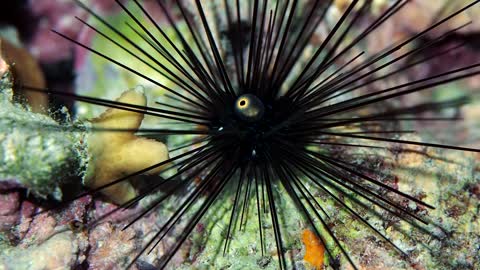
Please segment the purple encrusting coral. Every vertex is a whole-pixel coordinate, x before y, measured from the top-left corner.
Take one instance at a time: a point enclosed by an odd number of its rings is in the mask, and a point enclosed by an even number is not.
[[[82,42],[86,42],[89,35],[80,35],[81,32],[86,30],[84,25],[74,17],[78,17],[85,20],[88,19],[88,14],[77,5],[74,1],[68,0],[60,0],[56,1],[46,0],[30,0],[28,5],[32,15],[38,20],[35,33],[32,38],[28,43],[29,50],[38,58],[41,63],[49,63],[61,61],[72,57],[76,47],[74,44],[56,35],[52,34],[51,30],[54,29],[60,32],[74,37],[78,36],[83,38]],[[89,0],[89,5],[103,14],[107,14],[117,11],[118,7],[113,0]]]

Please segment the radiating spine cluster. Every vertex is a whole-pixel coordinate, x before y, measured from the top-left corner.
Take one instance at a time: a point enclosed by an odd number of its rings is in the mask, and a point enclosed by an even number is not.
[[[397,136],[415,131],[389,128],[390,124],[411,121],[456,121],[453,117],[423,118],[417,114],[462,105],[466,99],[399,106],[385,106],[389,102],[403,96],[480,74],[479,64],[457,68],[438,74],[387,87],[372,87],[378,82],[386,81],[430,60],[460,47],[449,48],[434,54],[426,53],[432,48],[436,48],[441,41],[467,25],[460,25],[425,44],[414,46],[415,42],[478,3],[474,1],[423,30],[375,54],[366,55],[361,46],[380,26],[408,4],[408,0],[393,1],[380,15],[365,24],[365,17],[373,1],[352,0],[327,34],[316,45],[312,40],[318,36],[317,29],[325,23],[335,1],[307,0],[268,1],[214,1],[208,10],[202,1],[177,1],[173,8],[167,8],[164,1],[156,1],[169,26],[159,24],[138,0],[129,5],[116,1],[129,18],[127,25],[143,43],[136,43],[118,28],[79,2],[81,6],[100,22],[100,27],[78,19],[108,42],[124,50],[126,55],[143,63],[175,86],[170,86],[132,68],[122,59],[115,59],[64,34],[56,33],[165,90],[168,102],[159,102],[160,107],[137,106],[109,100],[28,87],[32,91],[43,91],[102,106],[142,113],[156,117],[177,121],[180,128],[163,129],[147,128],[137,130],[144,135],[164,134],[172,136],[195,135],[195,139],[190,140],[170,153],[182,152],[164,161],[88,192],[92,194],[142,173],[165,165],[164,171],[174,171],[171,176],[151,185],[147,191],[121,205],[119,209],[131,207],[148,195],[170,186],[164,195],[153,201],[145,211],[129,223],[128,227],[174,195],[183,196],[177,208],[135,259],[132,264],[145,252],[153,249],[178,226],[183,226],[177,242],[169,249],[160,268],[165,267],[206,213],[222,194],[231,194],[233,201],[223,252],[227,252],[234,230],[244,224],[249,203],[253,201],[256,205],[260,249],[262,254],[266,254],[266,221],[271,222],[280,269],[286,269],[288,264],[284,252],[282,227],[278,216],[289,216],[278,209],[278,201],[291,199],[303,215],[307,224],[324,245],[328,263],[334,268],[340,268],[339,254],[357,270],[357,264],[335,233],[335,225],[328,222],[332,215],[316,197],[318,193],[325,195],[396,250],[407,260],[409,256],[356,210],[358,206],[377,216],[380,211],[399,218],[420,231],[427,233],[428,219],[404,207],[404,201],[431,209],[435,208],[416,197],[405,193],[380,180],[381,173],[342,158],[335,150],[346,148],[385,148],[385,143],[423,146],[470,152],[480,152],[471,148],[401,139]],[[173,27],[175,34],[175,41],[165,33],[165,27]]]

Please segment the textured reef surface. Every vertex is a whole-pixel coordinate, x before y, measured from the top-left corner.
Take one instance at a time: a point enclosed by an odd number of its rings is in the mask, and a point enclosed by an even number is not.
[[[162,138],[161,142],[134,136],[135,129],[152,123],[152,119],[140,113],[123,115],[111,110],[90,105],[65,103],[53,110],[32,110],[46,105],[45,101],[28,105],[18,100],[13,92],[12,75],[3,55],[0,59],[0,204],[0,269],[124,269],[175,210],[181,198],[168,199],[162,207],[124,229],[150,202],[162,196],[162,191],[151,195],[133,207],[118,211],[115,205],[136,196],[135,188],[157,171],[153,171],[116,189],[107,190],[102,196],[85,196],[67,204],[58,203],[73,198],[84,185],[92,188],[169,157],[166,148],[178,144],[178,138]],[[340,204],[310,187],[314,197],[330,211],[338,213],[329,220],[337,236],[348,248],[362,270],[389,269],[480,269],[480,155],[415,146],[385,144],[383,149],[339,148],[331,149],[350,162],[383,173],[383,181],[436,207],[430,210],[414,203],[405,203],[404,207],[433,224],[434,235],[413,229],[405,222],[381,209],[375,209],[370,222],[409,255],[403,258],[383,241],[379,241],[371,230],[346,212]],[[63,85],[72,92],[120,100],[133,104],[151,104],[161,99],[164,92],[77,48],[67,41],[51,34],[50,27],[78,37],[82,41],[101,49],[109,49],[91,30],[71,19],[75,16],[88,20],[88,15],[69,1],[31,0],[22,10],[37,20],[28,38],[23,38],[20,24],[10,25],[0,36],[31,55],[42,65],[44,74],[49,85]],[[232,235],[228,253],[223,254],[223,246],[234,201],[231,194],[225,194],[220,205],[211,208],[170,263],[171,269],[278,269],[278,261],[273,231],[265,229],[266,254],[260,255],[255,203],[250,203],[242,228]],[[480,99],[478,94],[479,76],[445,87],[434,94],[412,95],[397,102],[408,104],[417,99],[438,101],[467,95],[472,96],[472,103],[452,110],[464,120],[446,131],[446,124],[432,122],[429,133],[403,136],[399,139],[423,141],[467,142],[470,147],[480,148]],[[290,260],[288,267],[298,269],[323,269],[323,247],[308,230],[308,225],[292,202],[283,201],[277,207],[287,215],[279,220],[284,232],[284,252]],[[412,1],[412,6],[391,20],[369,43],[373,51],[391,43],[392,36],[401,39],[425,27],[442,7],[444,1]],[[404,74],[409,79],[445,70],[441,63],[471,64],[480,61],[480,45],[474,43],[457,53],[444,55],[421,70]],[[133,268],[141,270],[155,269],[170,244],[176,242],[172,236],[150,253],[142,255]],[[90,4],[114,21],[121,22],[124,18],[110,1],[90,0]],[[480,31],[480,21],[475,19],[470,28],[444,46],[454,45]],[[89,132],[89,128],[131,128],[133,132],[126,134]],[[59,79],[58,70],[66,65],[76,76],[76,81]],[[388,0],[376,1],[372,13],[378,12]],[[445,31],[458,26],[458,21],[453,21],[438,31]],[[352,206],[360,216],[369,211],[358,206]],[[349,1],[336,0],[338,10]],[[474,19],[478,13],[475,8],[469,15]],[[140,84],[144,90],[129,90]],[[267,221],[263,226],[270,229],[273,225]],[[337,143],[350,143],[347,138]],[[278,193],[287,192],[278,187]]]
[[[59,195],[57,179],[69,179],[65,172],[77,175],[74,170],[56,167],[75,163],[77,168],[89,159],[79,150],[77,137],[62,136],[56,139],[55,135],[79,136],[80,132],[68,132],[51,119],[12,102],[9,84],[2,81],[2,107],[22,119],[26,118],[51,124],[57,129],[42,129],[39,135],[55,141],[53,150],[47,147],[50,159],[65,153],[63,148],[70,147],[73,152],[54,160],[43,158],[37,161],[47,165],[33,168],[30,172],[19,172],[13,175],[2,176],[0,200],[0,222],[2,233],[0,264],[4,269],[38,269],[73,268],[80,265],[87,265],[92,269],[116,269],[126,265],[143,246],[158,224],[162,224],[162,217],[170,212],[175,202],[137,222],[126,230],[121,230],[132,216],[142,209],[141,205],[134,208],[119,212],[102,219],[105,214],[115,209],[114,205],[98,198],[84,197],[63,208],[35,215],[39,207],[38,202],[25,198],[19,187],[27,188],[31,193],[41,197]],[[384,182],[393,181],[400,190],[424,199],[427,203],[437,206],[436,210],[428,210],[414,204],[405,206],[442,228],[433,236],[419,232],[413,233],[398,218],[392,217],[387,224],[382,219],[372,220],[373,224],[410,254],[409,262],[401,260],[388,246],[372,237],[372,233],[357,220],[340,211],[341,207],[329,198],[316,194],[316,198],[339,212],[330,222],[342,224],[336,232],[339,238],[357,254],[361,254],[360,260],[364,269],[430,269],[434,268],[455,269],[476,269],[479,260],[478,247],[480,240],[479,226],[480,193],[478,155],[435,150],[423,147],[391,147],[384,150],[349,149],[344,155],[372,169],[386,171]],[[231,252],[222,255],[223,242],[233,201],[231,197],[224,197],[224,203],[218,208],[211,208],[204,222],[198,224],[182,251],[177,256],[175,264],[180,269],[238,269],[253,268],[276,269],[273,235],[267,235],[267,254],[262,257],[257,250],[258,232],[253,221],[257,219],[254,209],[248,211],[247,222],[241,232],[236,233],[230,246]],[[285,251],[296,262],[296,267],[312,267],[304,257],[310,245],[301,238],[307,226],[291,203],[277,206],[290,215],[281,221],[287,233]],[[155,265],[164,251],[160,248],[155,252],[143,257],[139,265]],[[8,145],[8,137],[23,126],[8,125],[9,131],[2,130],[2,145]],[[3,155],[2,166],[8,166],[5,171],[14,172],[13,168],[21,162]],[[31,149],[16,148],[17,153],[34,153]],[[87,229],[82,225],[95,220],[101,220]],[[39,147],[42,154],[46,151],[41,143],[29,147]],[[43,177],[46,168],[53,170],[46,173],[52,177]],[[378,215],[389,215],[379,210]],[[367,210],[358,208],[358,214]],[[36,172],[34,168],[41,168],[42,172]],[[266,228],[273,225],[265,223]],[[38,180],[47,181],[39,184]],[[23,139],[17,135],[15,139]]]

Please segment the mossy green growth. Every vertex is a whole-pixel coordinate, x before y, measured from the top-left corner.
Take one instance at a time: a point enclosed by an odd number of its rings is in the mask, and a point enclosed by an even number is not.
[[[190,240],[192,244],[189,251],[190,257],[179,269],[278,269],[278,258],[272,222],[269,208],[265,213],[261,209],[262,223],[262,232],[264,241],[265,251],[262,257],[258,217],[257,204],[254,187],[252,188],[244,214],[243,223],[241,219],[244,203],[243,198],[240,198],[235,211],[234,222],[232,222],[227,252],[223,253],[234,202],[235,189],[238,185],[235,180],[226,187],[224,194],[220,196],[215,204],[210,208],[200,224],[201,230],[197,230],[191,235]],[[273,191],[275,197],[285,194],[285,198],[281,199],[275,198],[275,206],[277,210],[283,241],[282,245],[287,258],[294,258],[294,260],[287,260],[287,269],[293,269],[293,264],[302,260],[300,252],[302,248],[300,237],[302,231],[306,226],[302,219],[301,212],[297,211],[293,202],[287,198],[285,189],[276,184]]]
[[[72,125],[61,125],[48,116],[31,112],[29,108],[13,102],[13,93],[8,72],[2,76],[0,83],[0,181],[15,182],[28,189],[32,194],[41,198],[51,197],[60,200],[62,196],[60,186],[84,174],[87,166],[87,149],[85,139],[85,132],[81,129]]]
[[[362,144],[386,147],[381,149],[375,149],[358,147],[345,149],[345,161],[380,172],[377,176],[378,180],[390,184],[396,183],[397,188],[401,191],[421,199],[436,208],[432,210],[413,202],[404,206],[430,224],[425,226],[419,222],[413,222],[424,229],[419,229],[369,202],[351,190],[342,196],[333,189],[326,187],[349,207],[365,219],[380,233],[386,237],[408,255],[404,258],[400,253],[360,220],[352,215],[334,199],[322,192],[318,186],[303,178],[305,186],[328,214],[328,219],[321,213],[336,237],[360,269],[478,269],[480,260],[478,249],[480,245],[480,202],[477,191],[479,183],[477,156],[465,152],[404,145],[397,145],[367,141]],[[240,230],[239,220],[232,227],[233,234],[230,240],[228,250],[224,256],[223,250],[233,205],[237,181],[232,181],[231,185],[210,209],[200,223],[201,230],[195,229],[189,239],[190,245],[188,261],[180,269],[278,269],[278,259],[269,210],[262,214],[264,241],[266,245],[266,252],[263,257],[260,250],[260,239],[255,191],[253,185],[248,209],[245,213],[246,225]],[[273,190],[277,212],[280,220],[284,251],[287,259],[288,269],[310,269],[303,259],[305,248],[301,241],[301,233],[303,229],[311,228],[282,185],[280,181],[275,181]],[[326,242],[334,257],[340,256],[341,252],[321,224],[321,221],[310,212],[321,235],[325,237]],[[343,256],[340,261],[340,269],[353,269]],[[399,138],[404,140],[423,141],[417,136]],[[325,265],[331,263],[325,253]],[[393,194],[384,194],[385,198],[393,198]],[[361,207],[356,201],[365,204],[368,208]]]

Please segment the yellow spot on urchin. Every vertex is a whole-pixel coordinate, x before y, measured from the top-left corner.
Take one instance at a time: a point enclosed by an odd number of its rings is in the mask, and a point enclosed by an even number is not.
[[[308,263],[311,268],[316,270],[323,269],[324,257],[325,248],[316,235],[311,230],[305,229],[302,233],[302,241],[305,246],[305,251],[304,260]]]
[[[135,135],[143,120],[145,114],[110,108],[97,118],[92,120],[92,126],[97,129],[121,129],[127,131],[95,131],[89,138],[89,148],[91,155],[92,168],[84,183],[91,188],[95,188],[105,185],[125,176],[144,169],[168,159],[168,149],[163,143],[153,140],[139,137]],[[127,180],[102,190],[102,193],[115,203],[120,204],[124,203],[134,198],[137,194],[135,189],[130,182]],[[147,102],[145,95],[137,90],[130,90],[123,93],[117,100],[119,102],[142,106],[146,106]],[[160,171],[161,167],[148,171],[147,174],[154,174]]]
[[[248,107],[249,103],[249,99],[245,98],[241,98],[243,99],[239,99],[237,102],[237,106],[240,108],[243,108]]]

